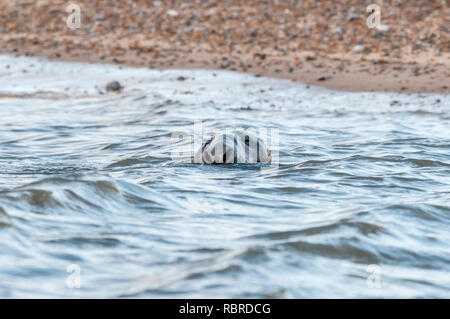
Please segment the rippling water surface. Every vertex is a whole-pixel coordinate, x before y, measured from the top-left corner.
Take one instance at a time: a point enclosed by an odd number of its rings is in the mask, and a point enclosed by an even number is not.
[[[333,297],[450,297],[450,101],[448,95],[407,95],[388,93],[352,93],[334,92],[289,81],[263,78],[245,74],[197,70],[165,71],[51,62],[35,59],[0,56],[0,297],[263,297],[286,298]],[[229,128],[279,128],[279,166],[244,165],[210,166],[195,165],[176,160],[172,154],[189,150],[188,139],[174,140],[171,134],[181,131],[185,137],[193,136],[194,121],[202,121],[204,131]],[[118,80],[126,87],[122,93],[105,93],[103,87],[109,80]],[[77,273],[73,264],[81,270],[81,289],[70,289],[68,285]]]

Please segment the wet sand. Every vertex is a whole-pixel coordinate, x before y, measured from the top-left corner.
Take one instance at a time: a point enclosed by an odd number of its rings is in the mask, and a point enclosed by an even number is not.
[[[414,93],[448,93],[450,80],[449,25],[445,19],[450,13],[446,1],[380,1],[381,10],[381,27],[370,30],[365,23],[369,15],[366,11],[367,1],[280,1],[258,1],[254,0],[234,1],[132,1],[75,1],[81,8],[81,28],[72,31],[66,25],[68,1],[22,0],[0,3],[2,34],[0,40],[0,53],[6,54],[39,56],[55,60],[97,62],[149,67],[155,69],[225,69],[290,79],[333,89],[351,91],[389,91]]]

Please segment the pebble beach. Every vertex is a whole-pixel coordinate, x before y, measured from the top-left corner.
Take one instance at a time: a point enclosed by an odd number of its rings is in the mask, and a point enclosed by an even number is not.
[[[203,69],[241,71],[264,76],[284,78],[343,91],[387,91],[411,93],[448,93],[450,70],[448,6],[447,1],[378,1],[381,11],[380,25],[375,28],[368,28],[366,8],[372,1],[313,1],[281,0],[257,1],[253,0],[233,1],[127,1],[83,0],[72,2],[56,0],[22,0],[0,2],[0,23],[1,27],[0,54],[37,56],[55,60],[105,63],[161,69]],[[81,8],[80,28],[72,30],[67,26],[67,6],[73,3]]]

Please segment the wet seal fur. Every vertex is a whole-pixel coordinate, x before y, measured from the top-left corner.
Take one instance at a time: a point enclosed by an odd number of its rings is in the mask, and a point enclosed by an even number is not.
[[[234,131],[236,132],[215,134],[202,144],[201,148],[197,152],[194,157],[194,164],[225,164],[248,163],[271,163],[271,152],[263,140],[247,132],[239,131]]]

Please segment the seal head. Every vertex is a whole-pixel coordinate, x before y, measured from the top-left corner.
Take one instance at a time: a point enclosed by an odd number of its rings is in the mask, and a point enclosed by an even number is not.
[[[238,131],[230,133],[223,133],[214,135],[204,142],[201,147],[194,156],[194,163],[199,164],[222,164],[245,163],[271,163],[271,152],[263,140],[247,132]]]

